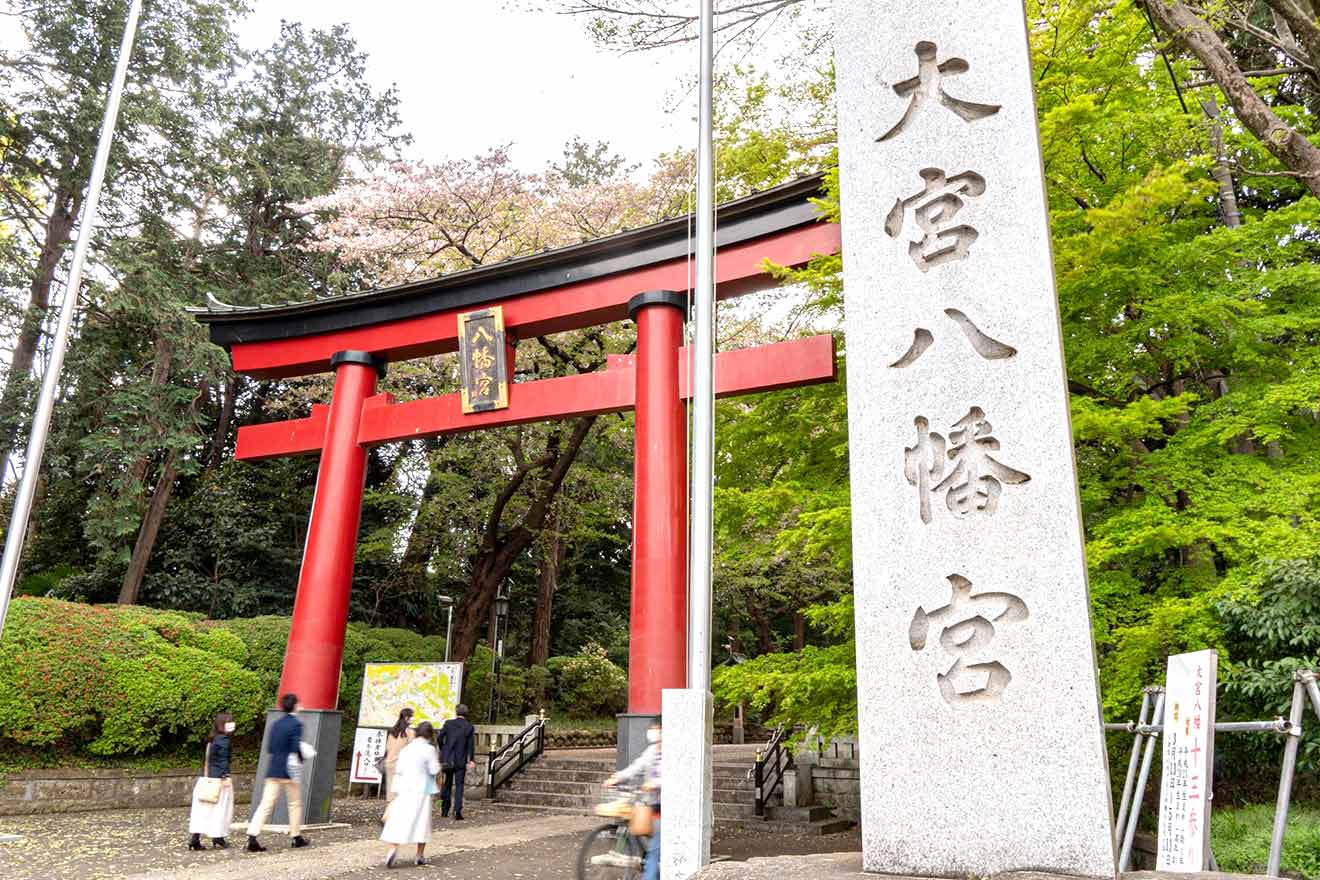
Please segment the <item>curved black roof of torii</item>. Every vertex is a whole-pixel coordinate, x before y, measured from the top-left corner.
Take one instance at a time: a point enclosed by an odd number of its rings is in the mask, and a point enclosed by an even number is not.
[[[453,309],[476,307],[518,295],[622,272],[686,256],[692,251],[692,214],[581,243],[416,282],[355,293],[273,305],[230,306],[208,295],[209,307],[188,309],[197,320],[208,325],[211,341],[228,348],[235,344],[262,342],[363,327]],[[820,218],[811,199],[821,195],[823,174],[814,174],[723,204],[717,207],[716,246],[724,247],[807,224]]]

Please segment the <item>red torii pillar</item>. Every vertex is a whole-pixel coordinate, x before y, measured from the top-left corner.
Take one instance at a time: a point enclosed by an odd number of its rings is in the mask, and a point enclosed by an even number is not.
[[[642,740],[651,718],[660,716],[662,689],[686,687],[687,601],[687,446],[685,411],[681,397],[679,359],[688,297],[669,291],[654,291],[635,296],[628,305],[637,327],[633,535],[630,617],[628,716],[620,719],[620,758],[636,750],[623,740]]]

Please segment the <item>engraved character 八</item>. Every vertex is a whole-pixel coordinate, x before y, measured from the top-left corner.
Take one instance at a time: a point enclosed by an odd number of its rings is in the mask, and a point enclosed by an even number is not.
[[[965,259],[971,246],[979,236],[979,232],[969,224],[954,224],[954,219],[965,205],[964,197],[978,197],[984,193],[986,186],[983,176],[969,170],[949,178],[942,168],[922,168],[919,173],[926,184],[922,190],[905,199],[897,199],[886,217],[884,229],[892,239],[902,234],[907,212],[911,210],[922,237],[909,241],[909,255],[922,273],[947,262]]]
[[[894,126],[877,138],[877,142],[886,141],[903,131],[911,120],[925,104],[935,101],[947,108],[968,123],[999,113],[1000,105],[982,104],[953,97],[943,89],[943,79],[966,73],[971,67],[963,58],[952,57],[941,63],[937,61],[937,48],[935,42],[919,41],[914,49],[918,59],[918,75],[893,85],[893,92],[901,98],[908,98],[909,102],[904,114]]]
[[[937,677],[941,694],[947,703],[992,700],[1001,695],[1012,679],[1012,674],[1000,661],[986,658],[984,654],[997,632],[996,625],[1026,620],[1030,614],[1022,598],[1006,592],[972,593],[972,581],[960,575],[952,574],[946,577],[951,586],[951,598],[947,605],[928,612],[920,605],[914,614],[909,631],[910,645],[913,651],[920,652],[926,647],[930,630],[937,627],[939,645],[946,653],[955,657],[953,664]]]
[[[979,329],[964,313],[957,309],[947,308],[943,312],[956,323],[971,343],[974,349],[983,359],[990,360],[1008,359],[1016,355],[1016,349],[989,336]],[[916,362],[920,357],[934,342],[934,335],[927,329],[919,327],[914,332],[913,342],[903,356],[889,366],[893,368],[905,368]]]

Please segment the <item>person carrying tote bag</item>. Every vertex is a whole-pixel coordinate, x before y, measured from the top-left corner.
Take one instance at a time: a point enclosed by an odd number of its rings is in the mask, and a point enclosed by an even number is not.
[[[202,850],[202,836],[211,838],[214,848],[227,848],[226,840],[233,817],[234,795],[230,771],[231,752],[230,735],[235,731],[235,723],[231,714],[224,712],[217,715],[208,738],[203,776],[198,779],[194,787],[189,823],[190,840],[189,850]]]

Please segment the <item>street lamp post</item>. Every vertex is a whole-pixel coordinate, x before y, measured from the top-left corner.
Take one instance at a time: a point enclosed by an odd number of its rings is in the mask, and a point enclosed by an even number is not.
[[[447,608],[447,621],[445,641],[444,661],[449,663],[451,651],[450,644],[452,640],[452,630],[453,610],[454,602],[453,598],[447,595],[439,595],[437,598],[440,603]]]
[[[495,643],[492,647],[493,652],[492,671],[492,682],[488,723],[495,724],[497,719],[499,686],[502,670],[504,647],[504,636],[507,630],[507,618],[509,606],[509,593],[507,581],[499,587],[494,605],[495,619],[494,633]]]

